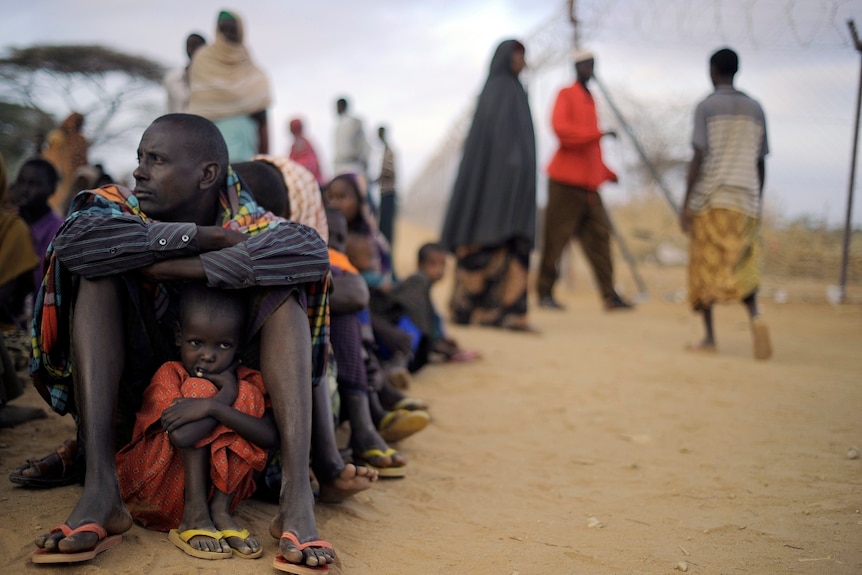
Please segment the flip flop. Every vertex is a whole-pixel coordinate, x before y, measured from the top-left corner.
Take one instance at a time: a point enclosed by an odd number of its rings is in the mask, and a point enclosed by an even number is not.
[[[406,469],[406,465],[394,466],[379,466],[370,462],[375,458],[389,458],[393,455],[398,453],[394,448],[388,448],[385,452],[377,448],[373,448],[365,451],[356,459],[355,463],[377,471],[379,476],[385,478],[398,478],[405,477],[407,473]]]
[[[378,428],[378,432],[383,440],[389,443],[402,440],[425,428],[430,421],[430,416],[427,412],[419,410],[409,411],[405,409],[399,409],[388,412],[382,419]]]
[[[751,322],[751,327],[753,336],[754,350],[754,359],[763,360],[769,359],[772,355],[772,348],[770,340],[768,327],[764,320],[760,317],[755,317]]]
[[[245,528],[240,531],[227,529],[220,532],[223,538],[226,539],[230,537],[235,537],[244,540],[248,539],[250,535],[249,531]],[[260,557],[263,553],[263,548],[261,547],[256,551],[249,554],[242,552],[235,548],[231,547],[233,556],[245,559],[254,559]]]
[[[685,345],[685,351],[695,353],[713,355],[717,353],[717,347],[713,345],[711,346],[705,345],[702,343],[690,343]]]
[[[106,530],[100,525],[96,523],[86,523],[74,529],[63,523],[51,530],[51,534],[60,531],[66,537],[79,533],[90,532],[97,534],[99,539],[96,545],[88,550],[71,553],[66,553],[44,549],[39,549],[32,554],[31,561],[38,564],[69,563],[76,563],[91,560],[101,553],[120,544],[123,538],[120,534],[108,536]]]
[[[471,361],[482,357],[482,353],[477,350],[464,350],[455,354],[448,359],[449,362],[454,362],[454,363]]]
[[[428,404],[424,401],[420,399],[411,397],[404,397],[392,406],[392,411],[402,410],[400,409],[411,411],[418,410],[427,411],[429,408]]]
[[[200,535],[210,537],[216,540],[222,540],[222,532],[196,529],[190,529],[180,532],[176,529],[172,529],[169,533],[169,540],[177,547],[185,553],[191,556],[202,559],[213,560],[227,559],[233,556],[232,551],[205,551],[194,548],[188,542],[192,537]]]
[[[273,568],[280,571],[294,574],[295,575],[317,575],[329,572],[329,565],[325,564],[320,566],[314,567],[292,563],[288,562],[282,555],[277,555],[274,559]],[[309,547],[319,547],[329,549],[333,549],[332,544],[324,540],[314,540],[303,543],[299,543],[298,538],[292,532],[286,531],[281,534],[281,539],[288,539],[301,551]]]

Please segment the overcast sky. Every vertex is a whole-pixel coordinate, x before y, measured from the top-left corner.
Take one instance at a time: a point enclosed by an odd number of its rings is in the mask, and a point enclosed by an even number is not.
[[[862,17],[862,0],[729,0],[722,3],[703,0],[580,0],[584,41],[598,52],[597,70],[612,93],[663,104],[675,103],[687,122],[696,102],[711,91],[705,66],[710,52],[727,43],[739,50],[742,63],[737,85],[761,101],[766,111],[772,151],[768,161],[767,192],[774,207],[790,218],[805,214],[844,223],[860,57],[850,46],[845,19]],[[256,0],[236,9],[245,21],[246,41],[254,59],[270,76],[276,99],[270,114],[271,151],[281,154],[288,150],[287,120],[301,115],[325,162],[330,161],[335,98],[349,96],[354,112],[364,120],[369,140],[376,144],[376,126],[386,124],[399,158],[402,190],[407,190],[461,113],[470,106],[483,84],[492,52],[500,40],[511,37],[527,38],[563,9],[564,0],[394,0],[297,2],[290,0]],[[98,43],[174,66],[184,65],[184,38],[194,30],[212,40],[218,10],[233,7],[222,1],[201,0],[132,2],[125,0],[26,1],[5,4],[0,22],[0,46],[20,47],[38,43]],[[539,145],[540,165],[546,164],[556,143],[547,126],[555,91],[571,80],[571,68],[562,60],[527,77]],[[122,175],[133,168],[135,138],[128,152],[94,150],[113,173]],[[608,162],[627,181],[624,151],[606,148]],[[606,193],[619,198],[632,191],[623,184]],[[50,110],[61,119],[69,110]]]

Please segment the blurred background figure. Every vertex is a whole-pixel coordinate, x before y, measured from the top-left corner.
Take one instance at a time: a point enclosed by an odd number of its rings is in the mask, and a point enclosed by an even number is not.
[[[244,43],[245,37],[242,21],[235,12],[221,11],[218,16],[214,44],[202,46],[196,53],[189,68],[190,97],[187,112],[202,116],[214,122],[224,137],[228,146],[230,162],[249,161],[255,154],[269,154],[269,143],[267,111],[272,102],[270,83],[264,71],[256,65]]]
[[[12,372],[26,367],[29,356],[27,330],[28,315],[27,304],[28,296],[33,292],[34,278],[33,272],[39,265],[39,258],[34,248],[29,229],[26,223],[17,213],[17,208],[11,202],[7,194],[7,182],[5,160],[0,154],[0,329],[6,344],[5,348],[12,350]]]
[[[185,112],[188,106],[190,96],[189,79],[189,69],[193,56],[198,49],[206,45],[206,40],[200,33],[191,33],[186,39],[186,51],[188,59],[187,64],[183,67],[170,70],[165,76],[163,83],[167,98],[166,113],[178,113]]]
[[[41,155],[52,164],[59,174],[60,178],[56,192],[49,200],[51,207],[60,215],[65,216],[65,208],[68,204],[70,195],[77,191],[72,189],[76,170],[88,163],[88,156],[89,144],[82,133],[85,118],[83,114],[74,111],[65,119],[57,129],[51,131],[47,137],[46,148]]]
[[[311,172],[321,187],[325,184],[320,167],[319,159],[314,147],[304,133],[304,125],[301,119],[295,118],[290,120],[289,125],[289,131],[293,139],[288,155],[290,159],[303,166]]]
[[[396,180],[395,159],[394,153],[387,139],[385,126],[379,126],[378,131],[378,138],[383,145],[380,172],[376,182],[378,186],[380,198],[379,228],[390,244],[390,249],[394,249],[394,224],[397,214]]]
[[[377,206],[373,199],[368,192],[368,159],[370,147],[364,133],[362,121],[350,113],[349,103],[346,98],[339,98],[336,102],[336,110],[337,114],[334,141],[333,176],[337,176],[348,173],[355,174],[361,190],[367,195],[368,202],[372,215],[377,215]]]
[[[529,259],[534,244],[536,208],[536,144],[527,94],[518,78],[525,65],[525,46],[517,40],[506,40],[498,46],[492,59],[488,78],[478,100],[473,119],[464,147],[460,167],[449,202],[440,241],[457,259],[454,288],[450,303],[451,319],[458,324],[475,324],[499,327],[520,331],[532,331],[527,319],[527,286]]]

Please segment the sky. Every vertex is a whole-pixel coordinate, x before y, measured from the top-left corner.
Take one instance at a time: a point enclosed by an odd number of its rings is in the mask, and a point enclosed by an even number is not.
[[[583,0],[579,2],[582,43],[597,52],[596,72],[615,100],[638,120],[638,114],[673,114],[677,142],[688,142],[693,107],[711,91],[707,71],[709,53],[730,43],[742,56],[736,85],[760,101],[766,111],[771,151],[767,164],[767,205],[789,220],[805,216],[843,226],[846,211],[860,56],[853,48],[844,21],[862,17],[862,0]],[[298,2],[294,0],[255,0],[235,9],[245,22],[246,44],[255,60],[269,75],[276,100],[269,112],[272,154],[288,153],[287,122],[295,116],[303,118],[325,166],[330,164],[336,98],[348,97],[353,112],[363,120],[369,141],[376,146],[376,127],[384,123],[396,152],[402,191],[436,189],[442,199],[449,193],[446,176],[418,186],[418,176],[480,92],[496,44],[509,37],[528,40],[527,61],[568,31],[567,25],[550,25],[564,15],[564,0],[395,0]],[[222,0],[152,0],[144,3],[125,0],[99,0],[4,2],[0,48],[47,43],[98,43],[177,68],[185,64],[184,39],[193,30],[212,40],[218,11],[232,6]],[[558,59],[525,74],[537,134],[539,165],[546,165],[556,146],[548,121],[556,92],[573,79],[562,48]],[[605,144],[606,161],[622,176],[620,185],[603,190],[613,202],[635,193],[631,143],[623,137]],[[91,158],[103,161],[114,175],[127,175],[133,168],[138,135],[130,135],[127,151],[95,148]],[[602,124],[623,132],[605,106]],[[862,199],[856,198],[853,223],[862,224]],[[539,203],[544,203],[544,180],[540,178]],[[49,110],[61,119],[68,110]],[[681,193],[679,182],[673,182],[674,193]]]

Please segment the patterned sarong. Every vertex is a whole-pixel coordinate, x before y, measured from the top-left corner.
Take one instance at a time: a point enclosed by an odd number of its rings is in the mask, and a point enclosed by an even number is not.
[[[694,216],[691,227],[688,272],[688,298],[694,310],[706,309],[717,303],[739,301],[755,292],[759,285],[758,257],[759,251],[757,242],[758,220],[736,211],[715,208]]]

